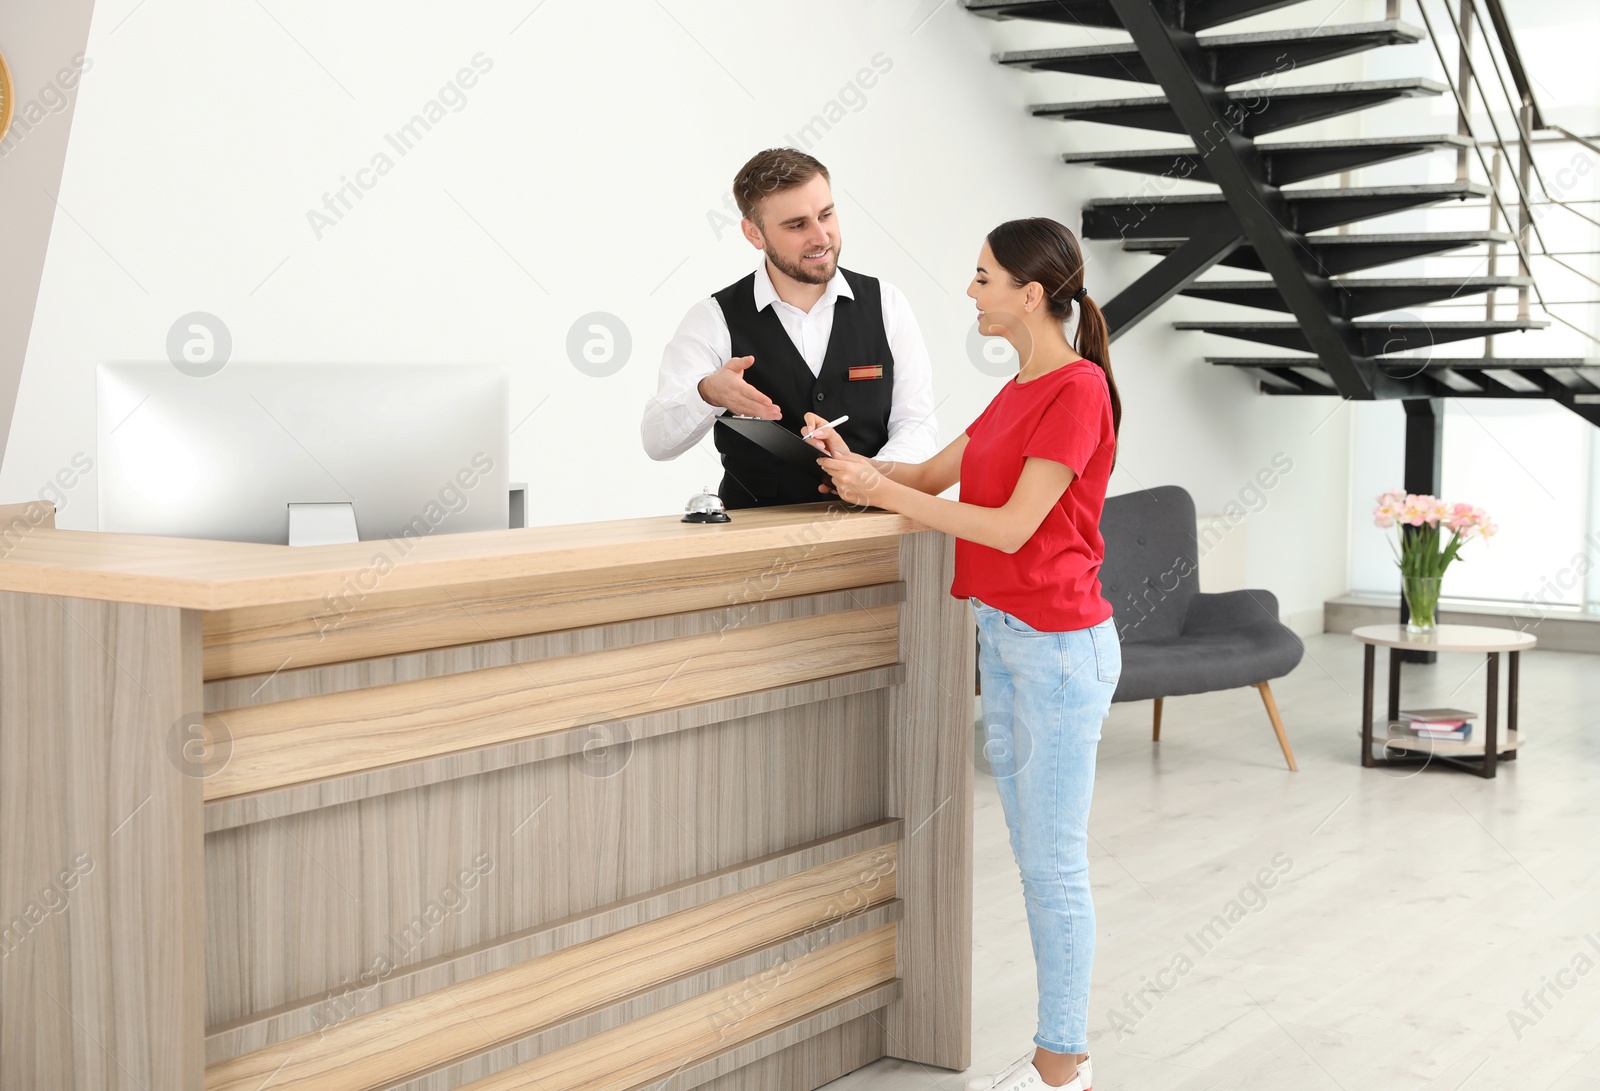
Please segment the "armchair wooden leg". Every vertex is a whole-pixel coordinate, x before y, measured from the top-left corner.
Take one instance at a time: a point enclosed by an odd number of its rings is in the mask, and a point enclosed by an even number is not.
[[[1268,683],[1264,682],[1255,684],[1260,693],[1290,771],[1297,771],[1297,765],[1283,726],[1276,704]]]
[[[1163,707],[1163,698],[1155,698],[1154,702],[1153,725],[1153,741],[1159,742]]]

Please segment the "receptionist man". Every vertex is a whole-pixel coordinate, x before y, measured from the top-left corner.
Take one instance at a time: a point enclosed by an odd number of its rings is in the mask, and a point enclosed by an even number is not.
[[[831,420],[849,414],[838,430],[852,449],[879,459],[916,462],[930,458],[938,449],[929,355],[905,295],[891,284],[840,267],[841,231],[826,168],[814,157],[790,148],[760,151],[740,169],[732,185],[744,235],[762,256],[755,272],[693,305],[663,352],[657,393],[647,403],[640,428],[645,449],[653,460],[673,459],[698,444],[722,413],[768,418],[800,434],[807,411]],[[718,494],[729,509],[827,500],[816,480],[727,429],[714,430],[724,472]]]

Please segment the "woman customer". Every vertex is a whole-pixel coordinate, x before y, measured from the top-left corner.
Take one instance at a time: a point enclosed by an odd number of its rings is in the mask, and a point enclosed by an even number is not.
[[[985,737],[1023,886],[1037,972],[1039,1021],[1033,1050],[997,1074],[969,1081],[969,1091],[1016,1091],[1047,1086],[1089,1091],[1086,1020],[1096,925],[1087,874],[1087,829],[1097,745],[1121,667],[1120,643],[1097,577],[1104,553],[1099,524],[1120,422],[1120,401],[1110,367],[1105,319],[1084,288],[1082,252],[1074,235],[1057,221],[1039,218],[1004,222],[987,235],[968,294],[976,302],[981,333],[1005,338],[1018,350],[1020,368],[962,435],[925,463],[878,462],[850,452],[836,434],[824,428],[814,434],[831,457],[819,459],[841,500],[896,511],[957,537],[953,596],[968,599],[977,621]],[[1064,326],[1077,308],[1076,346],[1069,344]],[[960,481],[959,502],[937,496]],[[807,427],[826,425],[822,417],[807,413]]]

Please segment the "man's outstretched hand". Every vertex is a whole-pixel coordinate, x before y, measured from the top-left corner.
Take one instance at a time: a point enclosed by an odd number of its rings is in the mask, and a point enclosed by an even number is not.
[[[781,410],[771,399],[745,380],[743,374],[754,362],[753,355],[730,359],[720,368],[701,380],[697,387],[699,395],[709,404],[722,407],[737,415],[776,420],[782,418]]]

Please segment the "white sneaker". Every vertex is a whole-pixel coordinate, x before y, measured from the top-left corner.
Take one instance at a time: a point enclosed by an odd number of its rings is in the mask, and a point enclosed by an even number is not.
[[[971,1078],[966,1085],[966,1091],[1038,1091],[1052,1086],[1045,1083],[1032,1062],[1033,1050],[997,1074]],[[1090,1068],[1088,1058],[1078,1068],[1077,1077],[1060,1087],[1060,1091],[1090,1091]]]

